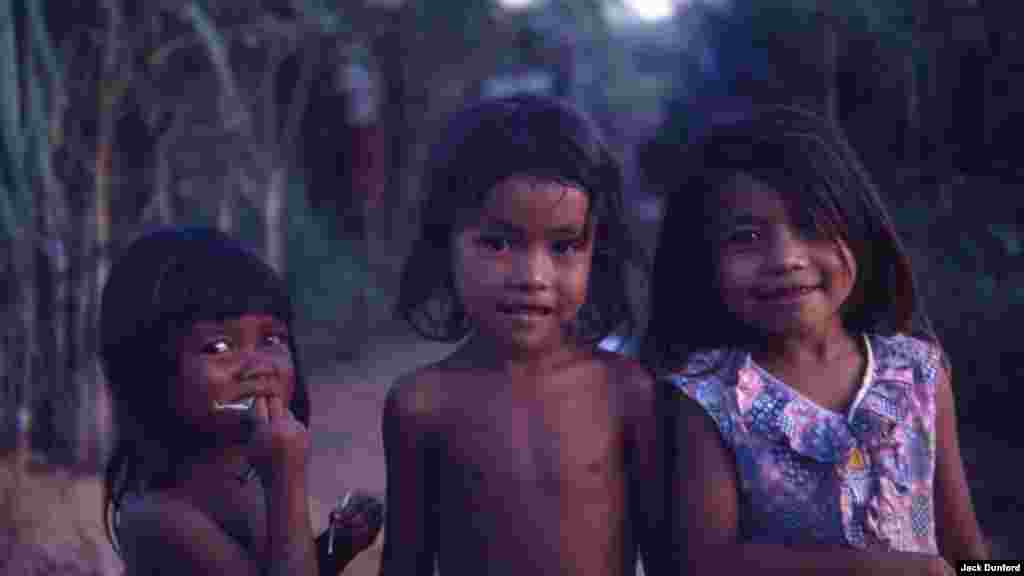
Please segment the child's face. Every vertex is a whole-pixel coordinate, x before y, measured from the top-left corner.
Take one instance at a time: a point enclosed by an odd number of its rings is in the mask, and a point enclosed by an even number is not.
[[[718,280],[722,298],[728,308],[740,321],[764,334],[792,335],[821,333],[841,325],[840,309],[851,293],[856,277],[856,264],[852,253],[845,242],[822,236],[813,224],[793,213],[776,190],[744,174],[738,174],[720,193],[721,210],[716,229]]]
[[[491,192],[478,218],[457,233],[453,243],[454,274],[457,292],[475,329],[518,349],[536,350],[558,342],[586,299],[593,251],[591,236],[587,229],[588,196],[579,188],[555,182],[521,177],[511,177],[499,183]]]
[[[175,407],[187,424],[197,431],[229,436],[229,431],[222,429],[226,421],[216,404],[233,403],[260,396],[278,396],[286,406],[290,404],[294,393],[295,377],[292,355],[288,345],[289,335],[285,324],[271,315],[257,314],[247,314],[222,322],[196,322],[182,341],[179,358],[179,372],[181,386],[177,387]],[[236,418],[229,420],[237,424]]]

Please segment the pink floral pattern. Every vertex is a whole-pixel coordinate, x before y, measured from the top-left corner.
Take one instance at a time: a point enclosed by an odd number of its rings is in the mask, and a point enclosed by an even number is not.
[[[866,339],[872,362],[857,400],[845,415],[821,407],[755,364],[747,353],[719,350],[696,353],[685,368],[671,377],[673,383],[702,406],[715,421],[727,445],[733,450],[739,474],[742,506],[741,527],[746,541],[787,544],[827,543],[937,554],[932,493],[935,459],[935,381],[940,358],[936,347],[909,336],[871,336]]]

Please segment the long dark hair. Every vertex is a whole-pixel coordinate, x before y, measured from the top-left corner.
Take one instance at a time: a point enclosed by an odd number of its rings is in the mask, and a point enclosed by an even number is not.
[[[183,430],[167,406],[178,375],[177,364],[181,340],[197,321],[220,321],[250,313],[267,313],[282,321],[292,335],[293,310],[285,283],[267,264],[229,237],[215,229],[182,227],[157,230],[134,241],[116,260],[102,294],[100,318],[100,356],[113,402],[117,440],[104,474],[103,515],[108,537],[116,548],[116,516],[125,495],[165,487],[174,481],[177,463],[196,449],[189,431]],[[289,408],[307,426],[311,409],[293,335],[288,342],[295,365],[295,392]]]
[[[595,123],[568,103],[542,96],[518,95],[479,101],[465,107],[453,117],[427,163],[421,218],[421,233],[404,265],[396,312],[426,339],[453,342],[462,339],[472,329],[454,285],[452,265],[452,239],[459,225],[482,207],[493,187],[508,177],[521,176],[554,181],[579,187],[589,198],[588,228],[593,222],[595,246],[589,293],[576,319],[580,334],[586,341],[597,342],[619,328],[628,333],[635,327],[635,317],[628,296],[626,264],[643,265],[623,219],[621,166],[605,143]]]
[[[717,215],[720,190],[739,173],[746,173],[779,191],[793,208],[833,239],[842,239],[851,249],[859,271],[852,291],[841,312],[845,327],[852,332],[897,333],[911,334],[938,343],[918,295],[910,260],[873,181],[837,127],[808,111],[788,106],[762,108],[735,122],[713,127],[703,140],[681,154],[682,177],[672,186],[656,253],[651,290],[651,320],[641,348],[641,357],[658,371],[678,370],[694,350],[743,346],[750,332],[726,308],[716,283],[715,246],[708,225]]]

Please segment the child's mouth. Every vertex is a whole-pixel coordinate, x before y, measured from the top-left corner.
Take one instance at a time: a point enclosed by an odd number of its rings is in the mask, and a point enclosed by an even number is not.
[[[534,304],[503,303],[498,306],[498,310],[502,314],[522,318],[536,318],[550,316],[553,312],[553,308],[549,306]]]
[[[773,301],[791,301],[796,300],[805,296],[816,290],[818,286],[788,286],[759,290],[754,293],[759,299]]]
[[[237,412],[247,412],[254,406],[255,400],[255,396],[249,396],[235,401],[223,403],[218,401],[214,401],[214,408],[216,411]]]

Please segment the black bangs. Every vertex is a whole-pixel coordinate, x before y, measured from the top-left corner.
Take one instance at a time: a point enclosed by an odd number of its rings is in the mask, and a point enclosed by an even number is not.
[[[197,245],[191,254],[180,254],[169,257],[165,264],[167,273],[154,284],[153,304],[162,319],[180,325],[188,326],[198,321],[221,321],[246,314],[259,313],[269,314],[289,325],[292,320],[290,299],[284,284],[269,267],[255,256],[241,250],[219,245]]]
[[[817,232],[821,238],[845,241],[852,253],[857,272],[853,292],[844,304],[842,314],[845,326],[853,332],[904,333],[935,341],[934,331],[919,299],[911,263],[876,186],[838,126],[806,110],[788,106],[762,107],[741,119],[712,127],[706,137],[680,152],[680,179],[669,184],[671,190],[658,242],[651,293],[651,321],[641,352],[643,358],[657,368],[669,370],[680,365],[695,349],[743,346],[744,331],[724,306],[713,281],[691,281],[678,274],[679,262],[689,262],[689,278],[714,278],[717,273],[713,257],[714,243],[709,233],[718,209],[718,194],[741,172],[775,189],[799,225]],[[681,330],[679,326],[687,323],[701,327],[696,330]]]
[[[608,187],[614,187],[619,175],[615,171],[615,164],[608,154],[604,143],[582,115],[559,102],[525,97],[511,97],[496,101],[488,101],[470,107],[448,127],[450,131],[438,147],[428,187],[430,191],[442,194],[460,215],[477,211],[486,202],[488,193],[500,182],[512,176],[520,176],[557,182],[583,189],[590,198],[589,215],[603,216],[609,207],[602,197],[616,192]]]
[[[165,341],[174,338],[198,320],[222,320],[248,313],[269,313],[290,326],[293,318],[286,285],[268,265],[229,237],[213,229],[181,227],[157,231],[138,240],[121,254],[104,290],[101,323],[101,353],[116,374],[120,352],[129,346],[151,346],[154,338]]]
[[[478,101],[463,108],[451,117],[427,161],[419,215],[421,232],[403,266],[396,311],[420,335],[433,340],[455,342],[466,336],[471,328],[455,289],[452,268],[452,238],[466,223],[475,221],[494,187],[512,176],[554,182],[581,189],[588,197],[587,230],[596,240],[589,297],[577,317],[584,339],[600,339],[622,326],[631,328],[635,322],[626,285],[626,265],[635,264],[646,270],[643,259],[632,240],[624,219],[621,164],[606,144],[596,123],[567,102],[535,95],[518,95]]]
[[[164,486],[173,481],[183,457],[196,449],[189,430],[184,430],[168,405],[172,388],[177,385],[179,340],[197,320],[219,321],[252,313],[268,313],[287,325],[295,376],[295,393],[289,407],[299,421],[308,426],[310,413],[309,399],[292,331],[293,314],[286,284],[268,265],[229,236],[210,228],[177,227],[161,229],[138,238],[117,256],[102,294],[100,309],[100,357],[112,399],[117,439],[104,474],[104,521],[109,538],[116,548],[115,527],[109,524],[126,494]]]
[[[177,349],[181,339],[197,321],[219,321],[253,313],[266,313],[283,322],[291,335],[289,342],[296,370],[297,393],[292,408],[301,421],[308,422],[309,411],[303,376],[294,339],[292,307],[286,284],[274,270],[232,238],[214,229],[194,227],[160,229],[137,240],[118,257],[102,296],[100,326],[100,355],[115,401],[137,406],[138,395],[152,392],[138,387],[139,378],[157,372],[169,379],[176,373]]]
[[[705,189],[713,195],[740,172],[766,184],[778,192],[801,227],[815,230],[826,238],[840,238],[849,243],[851,238],[849,209],[856,207],[844,201],[844,190],[850,186],[849,176],[820,135],[789,131],[757,137],[748,132],[735,131],[725,128],[704,144],[698,153],[707,174],[704,179]],[[855,233],[851,235],[855,241],[861,234]]]

